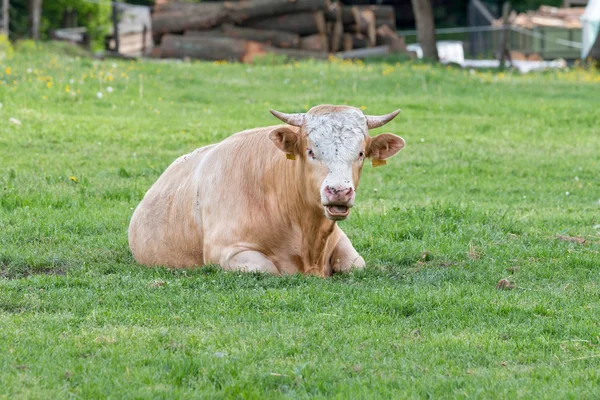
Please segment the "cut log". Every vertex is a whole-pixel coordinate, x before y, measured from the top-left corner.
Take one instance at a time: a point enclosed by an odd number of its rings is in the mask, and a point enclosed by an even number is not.
[[[356,23],[352,27],[355,33],[360,33],[366,35],[369,41],[369,46],[375,46],[376,42],[376,29],[375,18],[374,14],[371,10],[361,9],[354,7],[353,12],[354,18]]]
[[[344,27],[342,19],[342,7],[337,3],[333,3],[326,12],[327,27],[327,31],[329,42],[331,52],[336,52],[340,51],[344,31]],[[327,13],[330,13],[328,18]]]
[[[217,28],[219,29],[205,30],[187,30],[184,32],[184,36],[188,37],[225,37],[225,35],[222,30],[223,29]]]
[[[393,6],[358,6],[362,10],[367,10],[372,11],[376,19],[384,19],[393,20],[396,26],[396,13]]]
[[[239,24],[249,20],[286,14],[293,13],[313,11],[322,11],[327,8],[329,1],[325,0],[249,0],[245,1],[227,1],[223,4],[228,11],[229,19],[234,23]]]
[[[326,21],[337,21],[338,19],[338,13],[341,12],[341,8],[340,4],[336,2],[337,3],[331,3],[324,11],[324,13]]]
[[[350,25],[356,23],[354,14],[352,9],[356,7],[347,6],[343,6],[338,2],[334,3],[331,3],[325,11],[325,16],[327,21],[338,21],[341,16],[343,25]]]
[[[349,51],[353,49],[353,35],[349,33],[345,33],[343,36],[343,38],[342,47],[343,51]]]
[[[304,50],[320,52],[328,52],[329,48],[329,41],[327,35],[315,34],[316,35],[311,35],[301,38],[300,48]]]
[[[222,30],[225,36],[234,38],[250,40],[267,44],[271,46],[282,48],[296,48],[300,47],[300,36],[294,33],[270,30],[260,30],[251,28],[239,27],[228,24],[222,25]]]
[[[355,16],[355,12],[352,10],[356,7],[343,6],[342,8],[341,6],[342,14],[342,21],[344,25],[348,25],[356,23]]]
[[[237,39],[249,40],[265,44],[276,47],[289,48],[300,48],[300,36],[292,33],[286,32],[266,30],[261,30],[249,28],[239,27],[229,24],[223,24],[219,29],[199,31],[195,30],[189,30],[185,31],[185,36],[198,37],[227,37]]]
[[[198,30],[209,29],[222,23],[225,19],[227,15],[226,10],[222,7],[216,7],[210,3],[202,3],[195,6],[205,5],[206,9],[202,12],[175,12],[155,13],[152,17],[152,28],[154,36],[159,36],[166,33],[172,33],[183,32],[186,30]]]
[[[352,40],[352,49],[357,49],[370,47],[370,44],[368,39],[363,34],[359,33],[358,33],[351,36]]]
[[[324,14],[321,10],[317,12],[305,12],[283,15],[280,16],[246,21],[243,25],[247,27],[258,29],[282,31],[294,33],[301,35],[322,34],[326,34],[326,24]]]
[[[396,30],[396,25],[395,16],[394,19],[380,18],[376,17],[375,24],[376,22],[376,28],[386,25],[391,28],[391,29]]]
[[[335,22],[332,22],[332,29],[330,33],[329,32],[330,51],[335,52],[339,51],[342,45],[342,41],[344,32],[344,28],[341,19]]]
[[[391,52],[406,52],[406,45],[404,37],[397,36],[399,35],[387,25],[383,25],[377,29],[377,46],[388,45]]]
[[[224,37],[200,37],[173,35],[168,34],[163,37],[160,49],[160,57],[165,58],[183,58],[187,57],[195,59],[210,60],[230,60],[235,61],[250,62],[257,56],[266,54],[265,46],[257,42],[235,39]]]

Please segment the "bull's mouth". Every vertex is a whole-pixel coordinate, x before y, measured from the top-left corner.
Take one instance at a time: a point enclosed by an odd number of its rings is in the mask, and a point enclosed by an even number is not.
[[[326,212],[327,210],[327,215],[330,219],[335,220],[342,220],[347,218],[350,213],[350,209],[348,206],[340,205],[327,205],[329,206],[325,206]]]

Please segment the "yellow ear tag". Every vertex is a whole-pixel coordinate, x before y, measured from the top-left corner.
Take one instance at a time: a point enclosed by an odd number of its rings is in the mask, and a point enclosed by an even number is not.
[[[386,160],[377,159],[373,159],[372,161],[372,165],[373,167],[377,167],[386,165]]]
[[[286,158],[289,160],[295,160],[296,158],[294,154],[292,153],[286,153]]]

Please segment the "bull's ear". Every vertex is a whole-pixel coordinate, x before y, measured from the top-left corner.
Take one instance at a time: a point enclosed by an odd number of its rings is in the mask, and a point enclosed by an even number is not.
[[[270,138],[277,147],[282,151],[287,154],[289,159],[294,159],[295,154],[297,154],[298,150],[299,136],[297,132],[287,127],[279,127],[272,130],[269,134]]]
[[[401,150],[405,145],[405,141],[400,137],[390,133],[384,133],[373,137],[372,136],[367,153],[367,157],[372,158],[374,166],[386,164],[382,161],[393,156]]]

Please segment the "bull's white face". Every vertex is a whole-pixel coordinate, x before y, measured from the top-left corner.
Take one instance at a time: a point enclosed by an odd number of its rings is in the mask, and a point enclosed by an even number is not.
[[[314,107],[305,114],[285,114],[271,110],[274,115],[285,122],[300,129],[292,129],[286,126],[273,129],[269,135],[274,144],[296,162],[301,163],[307,179],[309,198],[313,198],[322,205],[325,216],[332,220],[342,220],[347,218],[354,203],[357,189],[365,158],[369,157],[381,164],[385,164],[384,160],[394,155],[404,147],[404,139],[388,133],[372,137],[368,136],[368,129],[381,126],[395,117],[399,110],[383,116],[366,116],[356,107],[323,105]]]
[[[354,202],[366,151],[365,147],[368,134],[365,116],[357,109],[349,108],[337,112],[312,115],[307,113],[304,129],[306,136],[306,163],[311,172],[312,180],[311,184],[319,189],[320,201],[324,208],[325,215],[330,219],[337,220],[345,219],[349,214]]]

